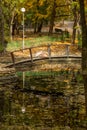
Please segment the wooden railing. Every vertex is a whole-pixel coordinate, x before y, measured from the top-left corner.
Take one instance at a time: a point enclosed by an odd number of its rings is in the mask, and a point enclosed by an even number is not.
[[[28,59],[32,64],[34,61],[35,60],[45,59],[49,59],[49,60],[56,57],[56,58],[60,57],[64,57],[69,58],[70,56],[70,49],[71,45],[67,44],[63,44],[53,45],[49,44],[47,45],[37,46],[33,46],[28,48],[17,50],[11,52],[11,56],[13,64],[15,65],[16,64],[15,57],[14,53],[17,52],[22,51],[24,53],[25,50],[28,50],[29,52],[29,59]],[[34,54],[33,49],[37,49],[36,50],[39,48],[44,48],[45,46],[46,50],[46,51],[48,55],[45,57],[44,56],[42,57],[36,58],[38,57],[33,56]],[[64,46],[65,54],[66,55],[61,55],[59,56],[58,54],[55,56],[52,55],[52,48],[50,47],[55,47],[56,49],[60,46],[63,45]],[[81,55],[77,56],[77,57],[81,57],[79,56]],[[55,53],[55,50],[54,51]],[[19,60],[19,62],[20,62],[20,61]]]

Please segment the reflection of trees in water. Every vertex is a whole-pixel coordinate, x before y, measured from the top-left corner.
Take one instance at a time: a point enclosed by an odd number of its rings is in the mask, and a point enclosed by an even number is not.
[[[4,109],[4,95],[3,91],[0,91],[0,123],[3,122]]]
[[[49,130],[55,130],[55,128],[62,127],[66,127],[66,126],[74,128],[79,127],[85,128],[82,126],[85,126],[84,120],[85,114],[84,107],[85,102],[84,101],[84,93],[82,84],[82,80],[78,71],[77,71],[73,74],[74,73],[70,71],[64,72],[61,71],[57,76],[52,77],[48,78],[42,77],[40,79],[39,75],[37,79],[36,77],[31,78],[27,77],[27,81],[29,80],[29,82],[28,82],[22,83],[25,85],[29,85],[29,87],[27,86],[23,86],[26,88],[30,89],[30,88],[34,90],[33,91],[37,90],[48,91],[61,91],[65,94],[63,95],[58,95],[46,94],[44,95],[39,93],[39,94],[27,91],[25,92],[23,92],[22,85],[20,88],[22,89],[10,91],[7,96],[6,91],[5,91],[3,96],[1,96],[6,98],[4,99],[4,98],[0,98],[3,103],[3,104],[2,106],[6,108],[6,104],[8,108],[8,109],[4,111],[6,112],[2,114],[3,118],[4,116],[4,121],[1,123],[8,127],[13,130],[21,130],[19,129],[28,130],[37,130],[41,129],[40,130],[46,129]],[[61,82],[61,80],[58,81],[58,76],[61,74],[63,74],[65,78],[64,81]],[[22,112],[21,109],[23,106],[23,102],[26,109],[25,113]],[[3,99],[6,101],[3,102]],[[24,98],[23,96],[24,93]],[[36,87],[35,85],[36,83]]]

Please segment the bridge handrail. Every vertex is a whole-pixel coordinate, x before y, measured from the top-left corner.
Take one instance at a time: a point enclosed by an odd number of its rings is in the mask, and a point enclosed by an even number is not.
[[[51,57],[51,53],[52,49],[51,51],[51,46],[60,46],[61,45],[66,46],[66,55],[68,59],[69,55],[69,47],[73,45],[67,44],[55,44],[57,45],[53,44],[49,44],[45,45],[33,46],[27,48],[16,50],[11,52],[11,56],[13,64],[15,65],[15,58],[14,53],[17,52],[22,51],[23,52],[25,50],[29,50],[30,58],[32,64],[35,57],[33,57],[32,49],[37,48],[43,47],[47,47],[48,57],[48,59],[51,59],[52,55]]]
[[[43,47],[53,46],[57,46],[61,45],[72,46],[69,44],[58,44],[56,45],[52,44],[49,44],[45,45],[33,46],[27,48],[15,50],[10,53],[12,53],[25,50],[36,48]]]

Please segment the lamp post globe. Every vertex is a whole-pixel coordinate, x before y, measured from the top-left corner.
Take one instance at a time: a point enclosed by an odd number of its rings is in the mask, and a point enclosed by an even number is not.
[[[25,7],[21,8],[21,12],[25,13],[23,12],[25,12],[25,8],[23,8]]]

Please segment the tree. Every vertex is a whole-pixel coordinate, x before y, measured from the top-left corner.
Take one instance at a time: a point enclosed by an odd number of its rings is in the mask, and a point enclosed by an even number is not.
[[[4,20],[3,13],[2,4],[2,0],[0,0],[0,53],[4,52],[5,51],[4,38]]]
[[[48,12],[49,26],[49,33],[52,33],[53,31],[54,22],[56,21],[56,18],[59,22],[59,17],[61,16],[60,20],[61,19],[65,18],[64,17],[64,16],[68,16],[68,15],[70,11],[69,10],[69,5],[71,5],[67,3],[70,3],[65,0],[60,1],[62,0],[49,0],[48,3],[47,12]],[[67,15],[66,14],[67,11]]]
[[[82,70],[84,85],[85,94],[86,108],[86,115],[87,113],[87,27],[86,23],[85,10],[84,0],[79,0],[80,10],[81,19],[82,31]]]
[[[5,22],[5,27],[8,27],[4,30],[7,30],[9,36],[12,41],[12,34],[14,30],[15,18],[17,20],[18,13],[19,15],[21,13],[20,9],[24,3],[24,0],[16,0],[18,1],[14,0],[3,0],[2,3],[3,10],[3,14],[5,19],[4,18]]]
[[[3,8],[3,14],[5,18],[5,26],[8,26],[8,29],[5,30],[8,30],[11,41],[12,39],[12,27],[13,23],[14,15],[15,4],[14,1],[9,0],[7,1],[8,0],[3,0],[2,4]],[[7,7],[8,7],[8,8],[7,9]]]
[[[53,32],[53,28],[55,19],[56,13],[56,1],[55,0],[51,1],[54,2],[52,4],[51,11],[50,20],[49,33],[52,33]]]
[[[69,10],[69,4],[67,3],[70,3],[65,1],[67,0],[61,0],[63,1],[59,0],[33,0],[31,1],[27,0],[27,3],[25,4],[27,9],[27,14],[29,21],[31,21],[34,27],[34,31],[35,33],[40,32],[41,32],[41,30],[44,23],[45,25],[46,21],[49,25],[49,33],[52,33],[53,31],[54,23],[57,18],[59,17],[56,17],[61,15],[61,17],[65,15],[68,16],[66,15],[68,12],[68,15],[70,11]]]
[[[76,28],[78,20],[78,8],[77,10],[78,2],[77,4],[76,0],[73,0],[73,10],[72,8],[74,19],[73,29],[72,38],[72,44],[75,44],[76,32]]]
[[[34,33],[38,33],[41,32],[42,27],[45,20],[46,18],[47,20],[47,10],[46,12],[47,5],[46,0],[33,0],[31,1],[27,1],[26,5],[25,3],[27,9],[27,13],[26,14],[27,18],[27,22],[29,20],[30,23],[30,20],[34,28]]]

